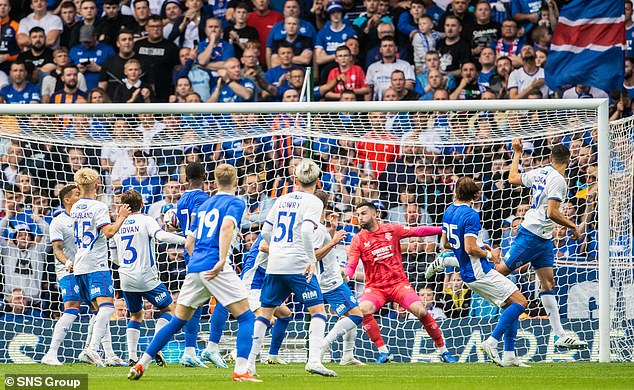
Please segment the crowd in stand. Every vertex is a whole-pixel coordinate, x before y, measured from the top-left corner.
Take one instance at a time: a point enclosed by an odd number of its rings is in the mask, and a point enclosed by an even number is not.
[[[581,98],[608,96],[605,92],[589,86],[565,86],[553,92],[544,83],[544,66],[559,9],[553,0],[406,1],[368,0],[217,1],[139,0],[130,3],[117,0],[45,1],[18,2],[0,0],[0,95],[5,103],[216,102],[299,101],[307,66],[313,66],[315,79],[314,100],[399,100]],[[492,130],[534,123],[540,118],[482,113],[459,117],[441,113],[377,113],[343,113],[313,117],[315,129],[367,129],[361,141],[286,135],[265,135],[228,142],[205,138],[212,126],[216,135],[233,128],[251,128],[253,135],[302,125],[295,116],[239,114],[203,118],[181,115],[90,118],[80,115],[59,120],[70,143],[77,133],[102,141],[102,147],[65,146],[7,139],[0,143],[3,208],[0,221],[4,292],[7,311],[15,310],[14,301],[29,301],[50,318],[58,309],[52,256],[46,245],[47,224],[60,209],[57,192],[81,166],[97,168],[103,176],[102,199],[112,206],[121,192],[134,187],[144,196],[145,212],[160,220],[162,212],[176,201],[185,189],[183,169],[187,162],[202,161],[210,174],[218,162],[227,162],[239,168],[240,193],[247,205],[234,262],[239,267],[241,254],[250,248],[274,199],[293,189],[293,168],[301,157],[311,157],[322,166],[321,188],[333,195],[327,221],[349,232],[346,244],[357,231],[353,207],[367,198],[376,202],[385,221],[407,225],[439,224],[457,176],[469,173],[484,184],[480,208],[484,222],[483,239],[507,252],[529,204],[528,191],[510,187],[506,177],[511,155],[509,145],[461,146],[462,137],[488,139]],[[581,224],[582,240],[573,243],[562,229],[555,232],[555,249],[557,258],[592,260],[596,254],[596,129],[569,136],[527,141],[521,166],[526,170],[544,164],[551,144],[564,141],[572,150],[569,193],[563,214]],[[439,250],[436,239],[405,242],[404,264],[414,286],[447,317],[490,316],[492,308],[479,306],[455,273],[428,285],[423,270]],[[161,278],[175,295],[186,273],[181,248],[162,246],[158,249]],[[626,60],[625,92],[613,99],[612,119],[630,115],[629,93],[634,94],[633,61]],[[175,133],[193,141],[188,147],[152,147],[155,139]],[[37,116],[16,126],[47,126]],[[129,139],[144,146],[133,149],[120,146]],[[528,285],[533,281],[529,273],[517,276]]]

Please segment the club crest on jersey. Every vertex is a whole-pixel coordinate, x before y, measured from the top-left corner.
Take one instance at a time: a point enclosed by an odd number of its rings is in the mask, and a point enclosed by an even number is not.
[[[392,234],[390,232],[386,232],[388,233],[385,233],[385,239],[388,240],[392,240]]]
[[[370,242],[365,242],[364,245],[364,247],[368,248],[369,246],[370,248]]]
[[[77,209],[82,210],[87,208],[89,206],[85,204],[81,204],[77,206]]]

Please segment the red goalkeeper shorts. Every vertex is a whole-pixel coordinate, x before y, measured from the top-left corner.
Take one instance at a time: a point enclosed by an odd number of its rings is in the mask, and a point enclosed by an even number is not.
[[[408,310],[413,303],[421,300],[416,292],[408,281],[406,281],[387,287],[381,288],[377,288],[370,286],[365,288],[359,300],[360,302],[367,301],[372,302],[376,310],[380,309],[384,305],[388,302],[393,302],[397,303]]]

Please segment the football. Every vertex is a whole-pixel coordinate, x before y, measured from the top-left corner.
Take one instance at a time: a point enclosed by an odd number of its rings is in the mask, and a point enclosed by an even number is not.
[[[179,231],[180,229],[179,222],[177,216],[176,209],[172,208],[164,212],[163,217],[164,229],[167,231],[172,231],[170,232]]]

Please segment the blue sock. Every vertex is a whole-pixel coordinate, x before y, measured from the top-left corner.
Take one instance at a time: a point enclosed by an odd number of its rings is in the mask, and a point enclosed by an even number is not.
[[[512,323],[518,319],[520,315],[524,312],[525,308],[517,303],[512,303],[509,307],[505,309],[500,318],[496,326],[491,335],[491,336],[497,340],[501,340],[504,333],[508,327],[512,325]]]
[[[186,323],[186,321],[182,320],[175,316],[173,316],[171,321],[160,330],[154,337],[152,341],[145,352],[152,357],[153,357],[172,339],[173,335],[179,332],[183,327]]]
[[[352,315],[350,315],[347,317],[357,325],[360,325],[362,323],[363,319],[363,317]]]
[[[67,308],[69,309],[65,309],[64,312],[65,313],[73,315],[79,316],[79,309],[75,308]]]
[[[237,336],[236,345],[237,343],[237,357],[241,358],[248,359],[252,348],[254,330],[254,326],[255,316],[251,310],[247,310],[237,318],[238,325]]]
[[[209,341],[217,344],[220,340],[228,317],[228,311],[225,307],[218,303],[217,303],[211,317],[210,322],[210,328]]]
[[[202,308],[198,308],[194,313],[194,314],[186,324],[184,328],[185,336],[185,347],[197,347],[197,339],[199,327],[200,320],[202,313]]]
[[[174,317],[169,313],[165,313],[161,314],[159,318],[162,318],[168,321],[169,322]]]
[[[269,352],[270,355],[278,355],[283,341],[286,335],[286,331],[289,323],[290,323],[292,316],[290,316],[283,318],[278,318],[274,324],[271,331],[271,342]]]
[[[512,323],[510,324],[504,333],[504,351],[515,352],[515,344],[519,323],[519,319],[517,319]]]
[[[127,325],[128,328],[135,329],[140,331],[141,325],[141,323],[133,320],[129,320],[128,324]]]

